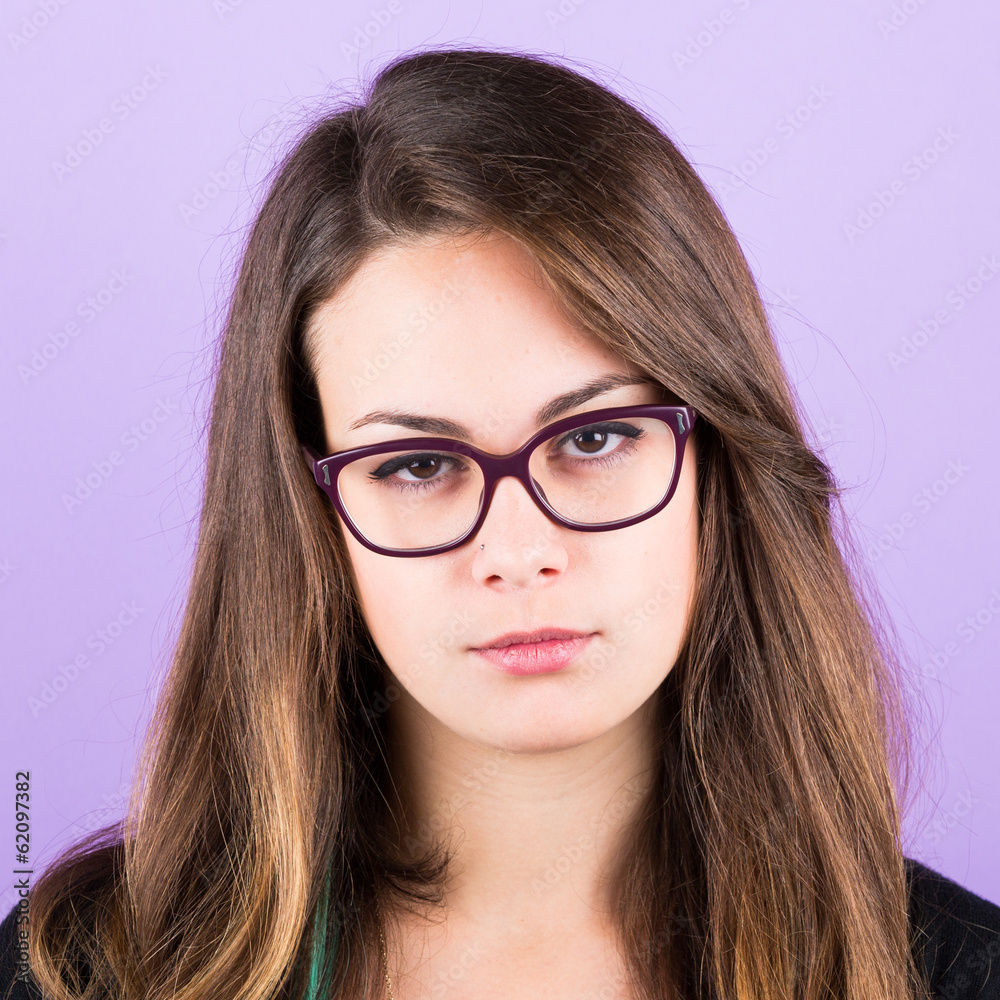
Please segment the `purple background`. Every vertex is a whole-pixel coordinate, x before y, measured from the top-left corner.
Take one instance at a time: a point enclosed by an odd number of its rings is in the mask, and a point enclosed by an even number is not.
[[[667,128],[717,195],[750,260],[776,325],[781,350],[818,440],[848,492],[847,501],[907,655],[924,723],[918,734],[927,763],[923,790],[906,822],[907,851],[991,899],[1000,901],[1000,738],[997,727],[1000,572],[997,559],[996,334],[1000,255],[997,114],[1000,8],[989,0],[803,3],[792,0],[615,0],[507,0],[487,6],[467,0],[266,3],[262,0],[182,0],[150,9],[127,3],[11,0],[0,15],[4,112],[0,260],[4,298],[0,362],[3,472],[0,571],[5,721],[0,788],[12,790],[15,769],[31,769],[34,867],[81,834],[119,816],[134,758],[180,619],[197,524],[211,355],[246,222],[260,196],[259,180],[332,86],[349,88],[398,52],[447,43],[509,47],[567,57],[639,105]],[[95,486],[78,504],[66,501],[89,475]],[[15,899],[5,876],[0,901],[6,914]]]

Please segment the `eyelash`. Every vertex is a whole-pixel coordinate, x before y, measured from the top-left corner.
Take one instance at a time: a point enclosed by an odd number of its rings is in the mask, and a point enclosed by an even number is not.
[[[625,443],[612,453],[589,459],[579,459],[583,464],[603,467],[619,461],[634,450],[637,442],[647,435],[645,431],[630,424],[618,422],[603,422],[576,428],[566,433],[558,442],[558,447],[578,434],[597,431],[622,437]],[[421,459],[439,457],[442,453],[437,452],[415,452],[389,460],[368,474],[368,478],[374,483],[384,483],[403,492],[411,493],[437,487],[445,477],[445,473],[431,479],[418,482],[408,482],[390,479],[396,472]]]

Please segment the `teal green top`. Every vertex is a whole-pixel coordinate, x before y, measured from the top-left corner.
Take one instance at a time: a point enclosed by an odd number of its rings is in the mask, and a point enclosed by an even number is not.
[[[334,941],[331,954],[327,955],[326,942],[328,913],[331,890],[330,877],[328,873],[324,892],[317,905],[314,936],[313,937],[307,1000],[320,1000],[329,994],[329,982],[334,959],[339,945],[340,930],[339,921],[334,936]]]

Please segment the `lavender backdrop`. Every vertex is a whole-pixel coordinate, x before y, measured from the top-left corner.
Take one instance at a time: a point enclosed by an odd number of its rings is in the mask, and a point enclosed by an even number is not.
[[[467,0],[267,3],[263,0],[177,0],[152,10],[119,1],[10,0],[0,17],[4,107],[0,252],[4,297],[0,361],[3,475],[0,574],[5,721],[0,788],[12,792],[16,769],[30,769],[34,869],[79,835],[119,816],[135,753],[182,609],[197,521],[211,350],[246,221],[260,195],[258,180],[332,86],[351,88],[396,53],[439,43],[509,47],[566,56],[651,113],[676,138],[719,198],[757,274],[777,326],[784,357],[825,453],[849,491],[849,505],[912,665],[911,682],[925,706],[928,771],[924,792],[906,824],[908,851],[991,899],[1000,901],[1000,801],[997,646],[1000,636],[995,397],[1000,248],[996,175],[999,7],[988,0],[846,0],[824,6],[785,0],[508,0],[487,6]],[[15,900],[8,875],[0,903],[5,914]],[[16,868],[9,839],[2,865]]]

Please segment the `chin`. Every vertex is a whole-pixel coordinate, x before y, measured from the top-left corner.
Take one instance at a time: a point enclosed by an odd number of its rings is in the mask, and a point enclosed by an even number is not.
[[[577,725],[561,727],[554,732],[551,724],[543,724],[533,728],[523,727],[514,732],[501,732],[481,733],[470,737],[476,742],[504,752],[524,754],[537,753],[549,753],[572,749],[587,743],[608,731],[608,727],[603,725]]]
[[[545,739],[513,739],[489,744],[490,748],[499,751],[520,756],[541,755],[564,752],[572,749],[588,741],[572,741]]]

